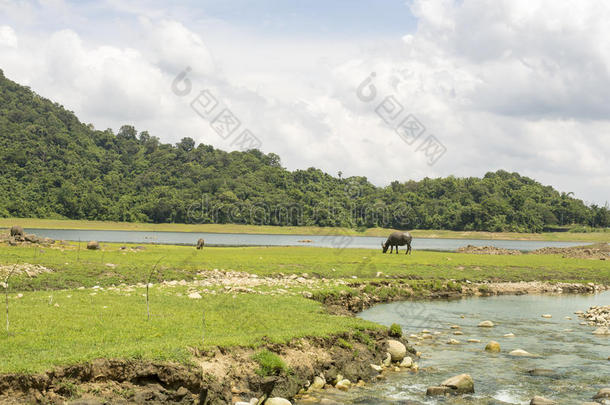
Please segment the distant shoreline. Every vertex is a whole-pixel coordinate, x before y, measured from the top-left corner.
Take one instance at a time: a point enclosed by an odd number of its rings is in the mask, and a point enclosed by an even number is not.
[[[386,237],[394,229],[376,228],[368,228],[362,232],[355,229],[334,227],[298,226],[249,225],[233,224],[188,224],[166,223],[161,224],[102,221],[50,219],[24,218],[0,218],[0,228],[9,228],[13,225],[19,225],[25,228],[92,230],[108,230],[166,232],[194,232],[259,234],[316,235],[374,236],[379,237]],[[587,233],[565,232],[527,233],[505,232],[465,231],[438,230],[409,230],[415,238],[430,238],[477,239],[490,240],[494,239],[505,240],[562,241],[571,242],[610,242],[610,232],[593,232]]]

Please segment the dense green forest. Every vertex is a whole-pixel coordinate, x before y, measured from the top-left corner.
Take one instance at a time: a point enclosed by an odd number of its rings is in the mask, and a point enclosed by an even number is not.
[[[364,177],[341,178],[332,176],[314,168],[292,171],[284,169],[277,155],[256,150],[228,153],[186,138],[175,145],[161,143],[158,138],[125,125],[115,134],[110,130],[101,131],[80,122],[72,112],[7,79],[0,70],[0,217],[36,217],[150,222],[207,223],[228,223],[365,227],[381,226],[403,229],[434,229],[538,232],[549,227],[568,224],[579,224],[597,227],[610,227],[609,207],[588,206],[568,193],[562,193],[519,174],[500,171],[487,173],[483,178],[426,178],[420,181],[394,182],[385,187],[376,187]]]

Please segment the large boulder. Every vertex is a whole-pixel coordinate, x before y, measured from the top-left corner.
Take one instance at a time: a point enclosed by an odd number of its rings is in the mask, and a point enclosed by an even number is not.
[[[90,250],[99,250],[100,248],[99,242],[95,241],[90,241],[89,243],[88,241],[86,248]]]
[[[388,340],[388,347],[387,352],[390,354],[392,362],[399,362],[403,360],[406,355],[407,350],[405,345],[399,341],[395,340]]]
[[[469,374],[461,374],[450,378],[441,383],[441,386],[450,387],[452,393],[457,394],[474,393],[474,382],[472,378]]]
[[[10,230],[10,236],[14,237],[17,239],[23,238],[25,234],[25,233],[22,227],[17,225],[13,226],[12,226]]]

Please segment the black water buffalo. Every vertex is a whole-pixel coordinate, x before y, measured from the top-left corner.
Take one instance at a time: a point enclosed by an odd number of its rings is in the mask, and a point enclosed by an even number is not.
[[[392,232],[386,241],[387,242],[381,244],[383,253],[387,252],[388,247],[391,247],[390,253],[394,252],[393,251],[394,247],[396,247],[396,254],[398,254],[398,246],[402,246],[407,245],[407,249],[405,254],[411,254],[411,245],[412,237],[410,233],[406,232]]]
[[[197,242],[196,247],[198,250],[203,248],[204,244],[204,239],[200,238]]]
[[[13,226],[12,226],[10,230],[10,236],[15,237],[23,238],[25,235],[25,233],[22,227],[17,225]]]

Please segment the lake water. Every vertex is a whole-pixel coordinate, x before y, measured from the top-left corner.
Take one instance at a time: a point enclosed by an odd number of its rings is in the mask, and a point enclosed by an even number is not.
[[[609,291],[593,296],[572,295],[552,296],[547,295],[505,296],[481,298],[468,298],[452,301],[404,302],[379,305],[362,312],[359,317],[387,325],[399,323],[407,335],[421,333],[423,328],[443,333],[433,340],[409,339],[411,343],[420,342],[415,348],[424,354],[418,362],[420,367],[419,373],[403,372],[390,374],[388,380],[362,388],[355,388],[345,393],[333,389],[318,394],[344,404],[496,404],[528,404],[532,396],[539,395],[555,400],[560,404],[577,404],[588,401],[601,388],[610,386],[610,337],[592,335],[594,327],[578,325],[581,319],[572,313],[577,310],[585,310],[594,305],[610,305]],[[470,373],[475,383],[475,394],[451,398],[425,397],[427,386],[438,385],[447,378],[463,373]],[[508,351],[522,349],[541,356],[538,358],[521,358],[508,356]],[[493,339],[501,344],[502,353],[492,354],[484,351],[485,344]],[[527,371],[535,368],[552,369],[554,376],[530,376]],[[497,325],[493,328],[477,328],[478,322],[491,319]],[[454,336],[450,325],[459,325],[464,335]],[[463,344],[451,345],[446,343],[452,337]],[[466,343],[469,338],[481,339],[481,343]],[[542,318],[541,314],[552,314],[552,319]],[[514,332],[515,338],[502,337]]]
[[[380,243],[386,239],[382,237],[327,235],[293,235],[271,234],[239,234],[217,233],[173,232],[128,231],[44,229],[43,229],[29,228],[26,232],[59,240],[82,241],[96,240],[102,242],[133,243],[151,243],[185,245],[194,245],[199,238],[203,238],[207,246],[307,246],[345,248],[380,248]],[[583,242],[524,241],[516,240],[488,240],[466,239],[414,238],[412,245],[413,249],[424,250],[435,250],[452,251],[467,245],[482,246],[495,246],[501,248],[529,251],[545,247],[565,247],[583,245]],[[298,242],[301,240],[312,240],[308,243]]]

